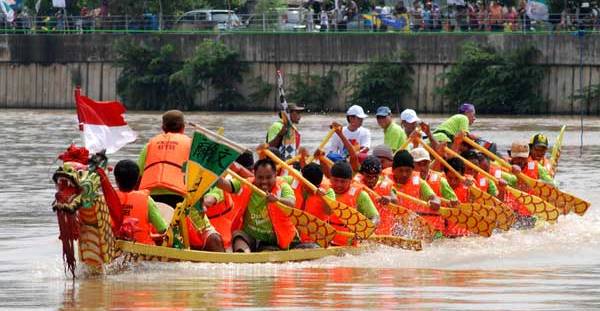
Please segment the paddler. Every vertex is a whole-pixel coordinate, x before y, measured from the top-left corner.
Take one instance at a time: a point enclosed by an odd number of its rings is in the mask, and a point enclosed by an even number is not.
[[[330,182],[325,177],[319,164],[315,163],[309,163],[302,168],[301,173],[304,178],[313,185],[317,186],[318,188],[316,192],[312,191],[298,179],[290,175],[282,177],[290,186],[294,192],[296,200],[295,208],[301,210],[305,211],[325,221],[329,221],[331,212],[330,209],[322,198],[322,195],[334,200],[335,200],[335,194],[333,190],[330,186]],[[300,238],[301,242],[305,243],[312,242],[312,239],[305,235],[301,234]]]
[[[367,153],[371,146],[371,134],[369,130],[362,126],[364,119],[368,117],[361,106],[353,105],[346,111],[346,119],[349,125],[342,127],[342,132],[351,144],[357,148],[358,153]],[[344,145],[341,139],[338,135],[333,135],[327,148],[327,153],[337,153],[345,157],[349,156],[349,151]]]
[[[293,240],[297,235],[295,227],[287,216],[283,215],[275,203],[279,202],[290,207],[295,207],[295,195],[291,187],[282,179],[277,177],[275,164],[271,159],[265,158],[254,163],[254,178],[250,179],[255,186],[267,193],[267,197],[262,196],[255,192],[248,186],[235,179],[228,180],[220,177],[217,185],[226,192],[233,193],[239,193],[241,197],[237,202],[240,206],[240,212],[237,219],[233,221],[232,247],[234,252],[253,252],[268,249],[289,249]]]
[[[353,180],[353,173],[352,169],[348,163],[344,161],[338,161],[331,167],[331,186],[335,193],[336,200],[349,206],[353,207],[376,225],[378,224],[380,216],[369,195],[363,190],[361,185]],[[342,223],[333,215],[330,220],[332,226],[341,231],[348,231]],[[348,245],[350,241],[346,238],[339,235],[335,237],[333,242],[338,245]]]
[[[451,172],[448,167],[444,166],[444,171],[447,176],[448,184],[452,189],[460,203],[469,203],[469,188],[471,181],[467,179],[463,181],[460,177]],[[456,224],[446,221],[446,229],[443,236],[450,237],[457,237],[470,235],[469,231],[456,225]],[[451,158],[446,161],[450,166],[462,176],[465,176],[465,167],[463,161],[458,158]]]
[[[284,160],[290,159],[296,155],[300,147],[301,139],[301,135],[296,128],[301,119],[301,113],[305,108],[294,103],[288,103],[289,121],[286,116],[282,115],[285,112],[280,112],[280,119],[272,124],[268,130],[266,140],[270,147],[273,147],[279,150]]]
[[[414,168],[419,174],[422,180],[426,181],[437,196],[449,200],[456,205],[458,202],[456,195],[448,183],[445,174],[431,170],[430,168],[431,160],[430,155],[427,150],[421,147],[411,149],[410,153],[413,158],[414,164]]]
[[[477,187],[482,191],[487,193],[493,196],[498,196],[498,189],[493,181],[489,180],[487,177],[468,166],[464,166],[464,174],[466,178],[471,178],[476,187]],[[462,153],[461,154],[462,157],[471,162],[477,166],[482,167],[480,160],[480,154],[474,150],[469,150]],[[488,168],[481,168],[487,171],[489,170],[489,163],[486,162],[483,166]]]
[[[187,190],[184,182],[185,178],[182,168],[183,164],[188,160],[192,141],[184,132],[185,128],[184,116],[182,112],[178,110],[171,110],[166,112],[162,116],[162,127],[163,133],[157,135],[150,139],[148,143],[143,147],[138,159],[138,163],[140,170],[141,179],[139,187],[140,190],[149,190],[152,197],[156,202],[163,202],[175,208],[178,202],[182,202]]]
[[[386,176],[390,179],[393,173],[392,170],[393,157],[393,153],[391,149],[386,145],[379,145],[373,148],[372,155],[378,158],[381,164],[382,168],[382,174]]]
[[[405,150],[400,150],[394,155],[393,168],[393,193],[399,191],[429,203],[429,207],[425,207],[414,203],[408,200],[398,197],[399,204],[416,212],[427,220],[436,231],[437,229],[441,234],[445,228],[444,220],[440,217],[438,212],[440,205],[439,199],[431,188],[420,176],[420,172],[414,170],[414,162],[413,158],[409,152]]]
[[[404,144],[407,139],[407,136],[401,126],[394,122],[391,109],[386,106],[382,106],[377,109],[376,113],[376,117],[378,125],[383,129],[384,133],[384,144],[390,148],[394,152],[398,150]]]
[[[237,194],[233,194],[223,191],[220,187],[214,186],[204,195],[203,202],[205,213],[211,224],[220,234],[225,248],[231,248],[232,230],[233,220],[237,217],[240,212],[240,203],[236,203],[242,198]],[[253,177],[252,168],[254,163],[253,154],[249,151],[244,151],[229,168],[244,178],[248,178]]]
[[[509,185],[513,186],[513,187],[517,185],[517,179],[516,175],[521,172],[535,180],[539,180],[548,184],[555,185],[554,181],[546,169],[537,161],[530,158],[529,144],[522,142],[513,142],[511,148],[511,158],[510,162],[512,165],[512,172],[514,175],[510,175],[503,174],[503,178],[505,178]],[[519,183],[522,191],[527,191],[528,187],[523,183]]]
[[[463,103],[458,110],[458,114],[454,115],[439,125],[433,132],[433,136],[437,141],[441,143],[445,142],[449,144],[453,142],[456,135],[461,132],[467,133],[468,137],[476,140],[476,137],[469,133],[470,126],[476,121],[475,112],[475,107],[469,103]]]
[[[529,147],[530,147],[530,158],[535,161],[539,162],[548,172],[550,176],[554,176],[554,169],[550,160],[545,156],[548,149],[548,140],[546,136],[540,133],[531,136]]]
[[[394,214],[389,211],[386,207],[389,203],[397,203],[396,199],[392,194],[392,181],[382,174],[382,169],[383,167],[379,159],[373,155],[369,155],[362,163],[358,174],[355,175],[354,180],[362,185],[375,191],[379,196],[375,196],[374,194],[368,193],[372,202],[374,202],[380,216],[380,221],[375,232],[376,234],[385,235],[391,235],[395,225],[395,219]]]
[[[121,160],[116,165],[114,171],[115,180],[118,186],[117,194],[122,205],[122,211],[123,221],[118,235],[122,238],[130,239],[138,243],[153,245],[155,244],[151,236],[153,227],[156,232],[163,234],[167,228],[167,224],[162,217],[157,206],[147,190],[135,190],[139,180],[139,167],[134,161],[128,160]]]

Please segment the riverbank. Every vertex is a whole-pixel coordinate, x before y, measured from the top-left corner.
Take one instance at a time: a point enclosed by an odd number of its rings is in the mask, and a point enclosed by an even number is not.
[[[412,63],[415,70],[412,94],[406,94],[403,104],[420,112],[437,113],[453,112],[455,107],[434,90],[443,82],[438,77],[456,63],[462,44],[469,41],[486,43],[501,51],[507,51],[532,44],[542,53],[537,62],[544,66],[545,74],[537,94],[548,102],[541,112],[548,114],[580,114],[580,106],[570,96],[582,87],[600,83],[600,36],[593,34],[581,38],[568,34],[433,34],[421,35],[390,33],[308,34],[303,33],[245,34],[228,33],[224,34],[143,34],[128,35],[120,34],[53,35],[6,35],[0,37],[0,108],[73,108],[73,88],[78,83],[90,97],[101,100],[116,99],[116,81],[120,70],[113,64],[116,54],[112,46],[121,39],[140,41],[156,46],[171,44],[176,47],[176,62],[190,57],[198,43],[205,38],[219,39],[240,53],[241,60],[249,64],[250,70],[239,90],[245,95],[251,94],[253,77],[259,77],[271,84],[275,85],[275,72],[278,67],[287,75],[311,73],[321,75],[333,70],[341,74],[336,82],[337,98],[327,105],[336,111],[343,111],[349,98],[348,82],[355,80],[357,67],[385,54],[401,50],[411,52],[415,57]],[[214,92],[210,89],[198,95],[195,103],[199,109],[211,109],[208,103]],[[272,110],[275,99],[275,91],[262,105],[251,107],[255,110]],[[600,103],[584,109],[590,114],[600,114]]]

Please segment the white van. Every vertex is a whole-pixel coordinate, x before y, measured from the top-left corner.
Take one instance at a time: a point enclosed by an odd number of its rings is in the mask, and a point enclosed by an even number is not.
[[[212,10],[205,9],[201,10],[195,10],[187,12],[177,19],[173,27],[175,30],[205,30],[212,29],[225,30],[239,27],[242,24],[239,18],[232,10]]]

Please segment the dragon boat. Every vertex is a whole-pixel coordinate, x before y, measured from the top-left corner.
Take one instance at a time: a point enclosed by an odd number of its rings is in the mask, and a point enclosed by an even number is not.
[[[296,249],[276,251],[266,251],[254,253],[222,253],[184,249],[154,245],[141,244],[116,238],[114,231],[111,225],[111,217],[102,186],[102,179],[108,181],[105,171],[106,159],[99,160],[93,156],[88,161],[65,159],[62,164],[55,172],[52,178],[57,188],[53,209],[57,215],[64,261],[70,271],[74,276],[76,261],[82,263],[92,271],[101,272],[110,264],[122,257],[125,262],[150,261],[172,262],[181,261],[220,263],[269,263],[313,260],[329,256],[338,256],[346,254],[357,254],[365,251],[368,246],[355,247],[351,246],[308,249]]]

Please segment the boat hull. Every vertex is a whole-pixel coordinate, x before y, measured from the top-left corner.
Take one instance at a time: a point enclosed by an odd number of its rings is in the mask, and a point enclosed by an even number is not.
[[[367,247],[336,247],[309,249],[295,249],[284,251],[268,251],[252,253],[225,253],[178,249],[160,246],[156,246],[130,242],[129,241],[117,240],[117,247],[130,256],[137,260],[162,261],[183,261],[196,262],[219,263],[270,263],[314,260],[329,256],[339,256],[347,254],[359,254],[365,251]]]

